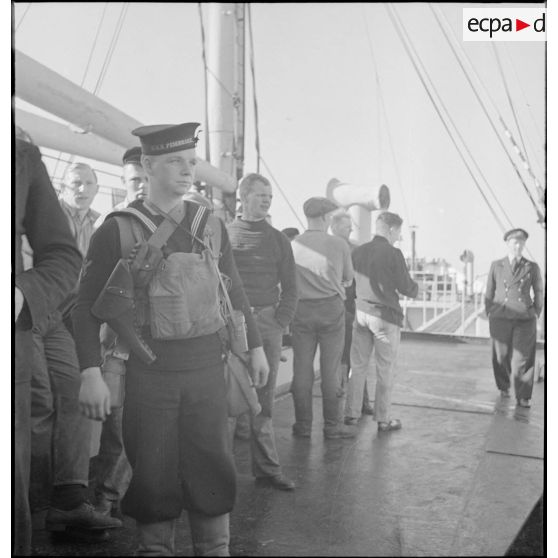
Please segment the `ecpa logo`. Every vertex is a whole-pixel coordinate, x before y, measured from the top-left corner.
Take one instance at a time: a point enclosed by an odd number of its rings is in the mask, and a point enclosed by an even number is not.
[[[546,41],[546,10],[536,8],[463,8],[463,41]]]

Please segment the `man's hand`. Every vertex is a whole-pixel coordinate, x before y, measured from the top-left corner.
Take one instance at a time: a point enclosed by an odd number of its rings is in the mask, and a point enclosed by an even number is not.
[[[254,386],[255,388],[260,388],[266,385],[269,373],[269,366],[262,346],[250,350],[250,369]]]
[[[102,377],[101,370],[99,367],[91,367],[84,370],[81,375],[81,384],[79,396],[79,403],[81,412],[88,418],[102,421],[106,419],[107,415],[111,414],[110,401],[110,393],[108,388]]]
[[[418,286],[418,290],[417,294],[415,298],[420,299],[424,298],[427,293],[428,293],[429,287],[426,282],[422,281],[418,281],[420,282],[417,282]]]
[[[15,320],[16,322],[23,306],[24,302],[24,296],[21,290],[17,287],[15,287],[14,296],[14,312]]]

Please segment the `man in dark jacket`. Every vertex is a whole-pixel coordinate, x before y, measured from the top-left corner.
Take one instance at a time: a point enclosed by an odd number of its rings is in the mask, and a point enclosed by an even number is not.
[[[15,188],[16,196],[14,226],[15,279],[14,302],[15,336],[14,423],[15,427],[14,468],[14,553],[18,555],[29,555],[31,551],[31,520],[28,500],[30,465],[30,441],[31,431],[30,390],[33,350],[33,331],[37,331],[38,325],[54,312],[75,285],[81,264],[81,257],[44,166],[38,149],[30,143],[16,139],[15,146]],[[24,271],[22,255],[22,237],[25,233],[34,254],[34,267]]]
[[[356,314],[353,330],[353,337],[350,356],[352,368],[352,373],[349,383],[345,415],[352,418],[358,418],[361,412],[364,382],[369,372],[371,352],[374,348],[377,378],[376,382],[374,411],[379,431],[389,431],[401,428],[401,421],[391,418],[391,398],[394,382],[396,361],[400,340],[400,335],[403,319],[403,314],[399,301],[399,294],[413,298],[417,297],[420,287],[411,279],[402,252],[392,245],[400,239],[402,222],[401,216],[390,212],[385,212],[379,215],[376,224],[376,236],[370,241],[354,249],[352,256],[356,282]]]
[[[272,421],[272,414],[276,383],[281,354],[283,330],[290,324],[295,312],[297,301],[296,274],[294,259],[290,243],[281,232],[271,226],[266,220],[272,199],[272,189],[268,180],[260,174],[252,173],[244,177],[239,185],[239,193],[242,204],[242,215],[228,226],[232,249],[242,282],[259,328],[270,370],[267,384],[258,390],[258,398],[262,408],[261,414],[251,418],[252,471],[259,484],[267,484],[279,490],[294,490],[295,484],[282,474],[276,447]]]
[[[539,265],[524,258],[522,254],[528,234],[525,230],[518,228],[507,232],[503,237],[508,246],[508,255],[492,263],[488,276],[485,298],[485,307],[489,322],[490,332],[493,342],[492,363],[497,386],[503,398],[509,397],[510,374],[514,381],[515,395],[519,406],[529,407],[533,387],[536,344],[536,323],[543,307],[543,286]]]

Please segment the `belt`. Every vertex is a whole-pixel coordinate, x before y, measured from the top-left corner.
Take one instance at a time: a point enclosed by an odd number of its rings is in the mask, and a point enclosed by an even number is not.
[[[300,299],[300,301],[305,302],[320,302],[332,300],[336,298],[340,298],[342,297],[338,294],[334,294],[334,295],[327,297],[316,298],[306,299]]]

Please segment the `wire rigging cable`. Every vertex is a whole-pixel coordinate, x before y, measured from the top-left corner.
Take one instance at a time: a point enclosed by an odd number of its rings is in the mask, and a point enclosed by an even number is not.
[[[528,109],[530,117],[537,135],[537,139],[538,139],[541,145],[543,145],[545,140],[544,139],[537,122],[532,112],[531,105],[528,101],[520,78],[515,67],[513,58],[511,56],[506,42],[504,42],[504,47],[506,54],[508,58],[509,64],[513,71],[516,82],[521,92],[524,102]]]
[[[510,54],[506,43],[504,42],[505,51],[507,56],[509,65],[512,69],[516,83],[522,95],[524,103],[527,109],[536,134],[539,146],[544,147],[545,141],[543,138],[535,118],[530,104],[527,99],[521,80],[518,75],[512,58]],[[526,142],[529,146],[534,157],[534,160],[537,165],[538,169],[537,169],[541,175],[545,175],[543,168],[543,164],[541,164],[537,148],[535,148],[528,134],[526,134]]]
[[[103,9],[101,17],[98,23],[96,32],[86,65],[82,79],[80,84],[83,88],[88,73],[93,56],[95,50],[97,45],[98,39],[106,13],[108,5],[108,2],[106,2]]]
[[[304,229],[306,226],[300,218],[281,187],[278,182],[275,178],[271,170],[265,161],[262,156],[261,160],[264,166],[286,202],[288,206],[299,223]]]
[[[542,193],[542,189],[539,181],[532,170],[531,165],[523,136],[512,99],[510,94],[509,89],[498,52],[494,42],[492,45],[499,70],[503,82],[507,97],[514,119],[523,148],[523,152],[518,148],[511,132],[507,129],[506,134],[512,143],[517,154],[520,158],[526,170],[534,181],[536,190],[540,197]]]
[[[492,44],[493,49],[501,77],[503,82],[507,97],[514,119],[523,148],[523,152],[519,149],[511,132],[512,131],[506,130],[506,135],[511,142],[524,167],[533,180],[537,194],[538,194],[540,199],[543,194],[543,190],[539,181],[532,170],[525,144],[513,102],[509,90],[507,82],[495,43]]]
[[[411,223],[399,169],[395,154],[391,132],[390,124],[387,113],[384,96],[379,77],[378,66],[373,48],[368,22],[368,20],[365,6],[363,6],[363,14],[368,44],[370,52],[379,101],[379,107],[383,112],[383,114],[386,125],[388,140],[393,161],[398,187],[401,193],[404,216],[406,221],[409,225]],[[378,128],[380,123],[378,118]]]
[[[98,39],[106,13],[108,5],[108,1],[104,6],[97,28],[93,42],[90,50],[89,55],[80,85],[82,87],[84,86],[93,56],[95,50],[97,45]],[[55,178],[59,163],[61,160],[62,152],[59,153],[54,169],[52,176],[53,180]],[[70,158],[66,165],[66,169],[72,164],[76,157],[70,154]]]
[[[109,47],[95,87],[93,91],[94,95],[98,93],[103,83],[119,39],[120,35],[127,13],[129,7],[129,3],[124,3],[121,9]]]
[[[253,91],[253,100],[255,132],[255,144],[257,156],[257,172],[260,173],[260,161],[263,163],[271,178],[287,204],[293,214],[304,229],[305,226],[274,176],[271,170],[261,155],[259,135],[258,105],[256,91],[255,61],[254,54],[254,49],[251,12],[251,4],[248,2],[247,7],[248,25],[250,45],[250,62]]]
[[[250,46],[250,66],[252,79],[253,99],[254,120],[255,134],[255,145],[257,157],[257,172],[260,173],[260,166],[261,154],[260,145],[259,128],[258,105],[256,90],[255,65],[255,61],[253,37],[252,19],[251,10],[251,4],[247,3],[248,26]]]
[[[32,2],[30,2],[25,9],[25,10],[20,19],[16,27],[16,31],[18,31],[21,25],[32,5]]]
[[[499,72],[501,78],[503,83],[507,98],[518,133],[520,138],[523,149],[523,153],[525,154],[525,158],[529,163],[528,153],[526,148],[524,139],[512,99],[510,93],[507,81],[504,73],[502,63],[495,43],[492,43],[492,46]]]
[[[98,94],[102,86],[119,39],[129,6],[127,3],[123,3],[114,30],[101,70],[93,91],[94,96]],[[97,30],[89,56],[88,65],[91,60],[96,44],[104,17],[107,5],[105,5]],[[64,175],[69,167],[75,160],[75,156],[70,153],[70,159],[64,170]],[[85,80],[86,74],[83,75],[82,85]]]
[[[448,125],[423,76],[412,54],[411,49],[415,52],[415,55],[420,62],[420,58],[412,46],[412,43],[394,7],[390,4],[386,4],[386,9],[391,20],[409,58],[438,115],[452,142],[456,148],[471,177],[497,223],[504,233],[506,229],[488,199],[465,157]],[[447,110],[440,98],[440,104],[444,109],[447,115],[447,119],[451,122],[463,144],[464,143]],[[432,89],[436,91],[424,67],[421,63],[424,72],[431,84]],[[476,164],[470,152],[464,144],[465,148],[473,162]],[[403,34],[403,32],[407,38],[408,45]]]
[[[538,216],[540,222],[544,222],[544,216],[534,199],[517,166],[506,148],[502,139],[496,128],[496,126],[486,107],[463,64],[449,36],[443,26],[436,10],[430,4],[430,7],[446,39],[466,78],[483,110],[485,115],[489,121],[493,131],[514,169]],[[473,67],[465,52],[462,51],[464,58],[468,63],[473,72],[485,90],[488,98],[491,103],[493,108],[498,115],[499,119],[505,130],[507,130],[504,120]],[[454,41],[456,41],[455,37],[451,31]]]

